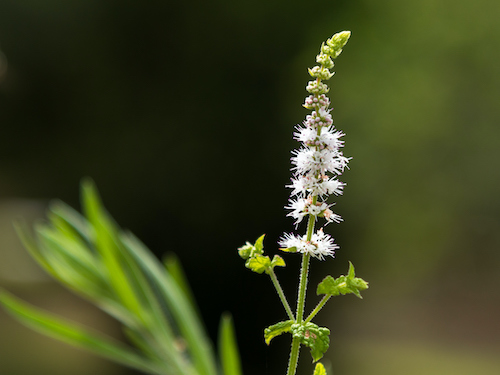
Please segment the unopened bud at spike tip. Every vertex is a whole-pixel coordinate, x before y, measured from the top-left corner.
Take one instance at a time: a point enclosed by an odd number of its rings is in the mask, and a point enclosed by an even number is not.
[[[331,51],[332,52],[328,54],[333,58],[335,58],[339,56],[342,51],[342,49],[345,45],[350,37],[351,33],[350,31],[343,31],[333,35],[330,39],[327,40],[326,44],[330,47]]]

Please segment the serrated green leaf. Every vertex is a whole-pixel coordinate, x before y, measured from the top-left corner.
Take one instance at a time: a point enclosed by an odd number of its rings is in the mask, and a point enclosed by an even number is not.
[[[320,327],[313,323],[309,322],[307,323],[296,323],[291,325],[291,331],[294,338],[298,338],[302,344],[307,345],[310,349],[312,358],[314,363],[315,362],[322,358],[329,346],[329,336],[330,332],[328,328]]]
[[[232,319],[230,314],[226,313],[222,315],[219,328],[219,355],[222,369],[224,375],[242,375],[241,363]]]
[[[277,266],[284,267],[286,266],[285,262],[282,257],[278,255],[274,255],[274,256],[271,262],[271,267],[273,268]]]
[[[315,367],[315,369],[313,375],[327,375],[326,372],[325,368],[321,363],[317,363]]]
[[[335,280],[332,276],[326,276],[320,284],[318,284],[317,291],[317,295],[326,294],[326,295],[337,296],[341,294],[344,294],[348,292],[346,281],[346,276],[341,276]]]
[[[294,323],[294,321],[290,320],[288,321],[283,321],[275,324],[269,327],[264,330],[264,336],[266,344],[269,345],[271,341],[274,337],[278,336],[284,333],[290,332],[291,328],[291,327]]]
[[[355,277],[355,272],[353,264],[349,261],[349,268],[348,275],[346,279],[346,283],[348,288],[350,292],[354,294],[359,298],[363,299],[362,298],[360,291],[368,288],[368,283],[363,280],[363,279]]]
[[[246,261],[245,266],[255,272],[260,274],[264,272],[271,266],[271,262],[269,257],[267,256],[257,255],[254,257],[250,258]]]
[[[324,294],[333,296],[349,294],[355,294],[358,298],[362,298],[360,291],[364,290],[368,288],[368,283],[363,280],[363,279],[355,277],[354,267],[351,262],[349,262],[350,266],[349,267],[348,276],[341,276],[335,279],[331,276],[327,276],[317,287],[317,294],[319,295]]]
[[[122,364],[152,374],[165,374],[160,364],[156,364],[145,358],[138,355],[135,351],[112,339],[103,335],[95,333],[74,323],[69,322],[52,314],[43,311],[19,300],[3,290],[0,294],[0,301],[8,312],[25,324],[36,330],[65,342],[90,351],[94,353]]]

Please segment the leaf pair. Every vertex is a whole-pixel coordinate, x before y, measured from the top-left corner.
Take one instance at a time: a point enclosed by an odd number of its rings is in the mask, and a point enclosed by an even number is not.
[[[330,332],[328,328],[319,327],[315,324],[310,322],[295,323],[297,322],[290,320],[288,321],[280,322],[265,329],[264,334],[266,344],[269,345],[271,340],[275,337],[284,333],[290,332],[294,338],[299,339],[300,343],[310,348],[312,358],[314,363],[315,362],[322,358],[329,346],[329,336]]]

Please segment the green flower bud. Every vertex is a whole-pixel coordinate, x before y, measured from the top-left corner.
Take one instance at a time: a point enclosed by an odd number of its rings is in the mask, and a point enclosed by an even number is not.
[[[330,46],[326,45],[323,41],[321,48],[321,53],[326,55],[330,56],[334,54],[334,51]]]
[[[326,54],[320,53],[316,58],[316,62],[323,65],[324,67],[328,69],[332,69],[334,67],[334,63],[333,61],[328,54]]]
[[[306,89],[309,93],[314,94],[319,94],[317,95],[326,94],[329,90],[329,89],[327,85],[321,82],[313,81],[309,81],[307,87],[306,85]]]
[[[254,251],[254,246],[248,242],[246,242],[246,244],[238,249],[238,253],[241,258],[245,259],[245,260],[249,258],[252,252],[253,249]]]
[[[328,53],[332,58],[336,58],[342,52],[342,48],[344,47],[348,40],[351,34],[350,31],[343,31],[333,35],[330,39],[328,39],[326,43],[327,43],[328,47],[330,47],[331,51],[332,52]]]
[[[311,69],[308,69],[309,73],[312,77],[318,78],[322,80],[327,80],[331,78],[334,74],[335,73],[330,72],[327,68],[318,66],[316,66]]]

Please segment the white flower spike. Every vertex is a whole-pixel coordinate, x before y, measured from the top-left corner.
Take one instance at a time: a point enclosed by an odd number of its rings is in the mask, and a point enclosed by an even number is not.
[[[321,46],[321,52],[316,59],[318,65],[307,71],[315,79],[309,82],[306,88],[310,95],[305,99],[303,106],[312,111],[306,117],[302,125],[297,126],[293,137],[302,144],[300,148],[293,151],[291,159],[293,176],[290,183],[287,187],[292,189],[290,202],[285,208],[290,211],[288,215],[294,218],[296,226],[308,217],[308,235],[298,237],[287,234],[280,240],[280,245],[285,248],[296,248],[298,252],[305,253],[322,260],[328,255],[333,256],[335,251],[338,247],[330,236],[323,233],[322,229],[314,233],[312,228],[319,217],[324,218],[327,224],[333,222],[339,223],[343,219],[330,210],[331,204],[325,203],[330,195],[338,196],[342,195],[345,183],[337,179],[347,167],[350,158],[344,156],[341,149],[344,145],[343,137],[344,133],[334,127],[331,113],[330,100],[326,95],[329,90],[328,86],[323,82],[331,78],[334,73],[329,71],[334,66],[333,61],[341,52],[350,35],[349,31],[336,34]]]

